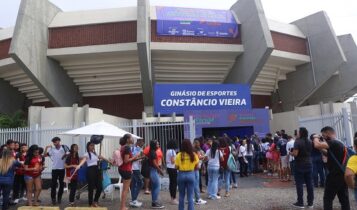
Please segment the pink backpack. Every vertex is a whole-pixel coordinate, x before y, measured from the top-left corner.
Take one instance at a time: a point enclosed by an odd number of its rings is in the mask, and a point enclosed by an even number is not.
[[[123,159],[121,154],[121,150],[120,148],[116,150],[113,152],[112,158],[114,161],[114,165],[120,167],[123,163]]]

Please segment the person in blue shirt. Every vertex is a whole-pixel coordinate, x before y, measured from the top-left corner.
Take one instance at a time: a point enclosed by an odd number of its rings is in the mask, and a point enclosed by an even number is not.
[[[321,151],[313,147],[311,154],[312,161],[313,167],[313,181],[315,188],[319,187],[324,187],[325,183],[325,178],[324,165]],[[313,140],[313,137],[317,134],[313,134],[310,136],[310,140]],[[320,181],[320,186],[319,183],[319,179]]]
[[[22,166],[21,165],[21,163],[16,160],[15,159],[13,155],[13,151],[8,149],[4,149],[6,150],[3,150],[2,155],[0,161],[0,192],[3,196],[3,199],[2,210],[7,210],[9,206],[9,199],[14,180],[14,174],[16,167]]]

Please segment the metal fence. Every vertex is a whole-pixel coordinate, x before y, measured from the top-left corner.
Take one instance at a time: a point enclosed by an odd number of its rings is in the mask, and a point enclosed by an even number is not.
[[[334,128],[336,132],[337,138],[344,142],[347,146],[351,146],[353,133],[355,129],[353,128],[357,128],[357,117],[348,112],[344,107],[341,112],[333,114],[322,115],[317,117],[303,118],[299,118],[299,123],[300,127],[306,127],[310,134],[315,133],[320,133],[321,128],[326,127],[324,126],[329,126]]]
[[[134,120],[129,123],[122,123],[116,126],[145,139],[145,144],[148,145],[151,140],[155,139],[159,140],[162,149],[165,155],[167,146],[167,142],[172,139],[177,140],[178,145],[184,137],[193,140],[195,134],[195,127],[194,120],[190,119],[187,123],[182,121],[178,122],[152,122],[148,123],[137,120]],[[61,143],[69,146],[74,143],[78,144],[80,150],[79,151],[80,155],[85,153],[86,144],[89,140],[89,138],[83,137],[77,137],[62,135],[60,134],[74,128],[71,126],[65,126],[57,128],[41,128],[37,125],[31,128],[29,127],[22,128],[4,129],[0,129],[0,145],[5,144],[8,139],[12,139],[30,145],[36,144],[44,148],[51,143],[51,139],[56,136],[61,137]],[[111,138],[105,137],[102,143],[101,154],[107,158],[111,157],[114,150],[119,147],[119,138]],[[43,173],[43,178],[49,178],[51,170],[51,162],[50,158],[47,158],[45,163],[47,167]],[[109,171],[110,177],[117,177],[117,172],[114,168]],[[99,146],[97,146],[95,151],[99,151]],[[83,127],[84,123],[82,123]]]

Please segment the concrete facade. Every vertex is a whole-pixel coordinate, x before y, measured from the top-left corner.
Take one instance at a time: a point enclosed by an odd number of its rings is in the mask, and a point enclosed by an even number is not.
[[[244,48],[244,53],[238,57],[230,72],[227,75],[224,82],[227,83],[243,83],[252,85],[272,52],[274,47],[272,38],[264,12],[262,5],[260,0],[238,0],[231,8],[232,11],[236,16],[241,24],[240,31]]]
[[[307,101],[311,104],[322,102],[327,103],[325,102],[333,101],[331,102],[339,101],[343,102],[344,101],[355,94],[357,89],[357,85],[356,81],[357,75],[357,47],[352,35],[348,34],[349,35],[338,36],[339,42],[348,61],[340,67],[337,75],[334,75],[323,84]]]
[[[152,72],[151,60],[150,37],[151,30],[150,23],[151,23],[150,18],[150,1],[146,1],[138,0],[137,3],[137,10],[138,8],[137,15],[138,15],[137,20],[137,36],[138,58],[139,56],[141,83],[143,92],[143,96],[144,108],[145,112],[152,114],[153,112],[153,85],[155,81],[154,75]]]
[[[78,89],[60,65],[55,61],[47,57],[48,39],[48,26],[54,17],[61,10],[46,0],[42,1],[32,0],[23,0],[21,3],[15,28],[14,34],[12,40],[9,54],[31,79],[50,100],[55,106],[70,106],[74,103],[81,103],[81,96]]]
[[[289,111],[294,110],[294,107],[298,106],[305,105],[308,98],[318,90],[341,66],[346,60],[345,56],[338,41],[329,19],[325,12],[319,12],[296,21],[292,23],[298,26],[301,31],[306,35],[308,39],[311,61],[309,64],[304,64],[297,67],[297,71],[287,74],[287,79],[278,83],[278,94],[274,94],[274,97],[278,97],[282,102],[283,111]]]
[[[27,108],[32,103],[26,98],[25,94],[20,93],[16,88],[10,85],[10,83],[2,79],[0,79],[0,113],[3,114],[10,114],[10,115],[19,110],[23,110]]]

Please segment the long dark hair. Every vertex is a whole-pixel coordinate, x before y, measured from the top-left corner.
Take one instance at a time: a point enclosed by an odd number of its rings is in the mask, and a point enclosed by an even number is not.
[[[121,146],[123,146],[127,144],[129,138],[130,139],[131,138],[131,134],[125,134],[120,140],[120,142],[119,142]]]
[[[86,150],[88,153],[89,159],[91,159],[91,150],[90,152],[89,147],[91,144],[95,144],[91,142],[87,142],[86,149]],[[95,153],[94,152],[94,154],[95,154]]]
[[[167,149],[171,149],[176,150],[177,148],[177,143],[176,142],[178,141],[173,139],[171,140],[167,143]]]
[[[75,159],[79,159],[79,157],[78,152],[75,152],[74,149],[75,146],[79,146],[76,144],[72,144],[70,148],[70,157],[73,158],[74,156]]]
[[[215,139],[212,143],[211,150],[210,151],[211,155],[210,153],[211,158],[215,158],[216,151],[218,150],[219,144]]]
[[[304,127],[300,127],[299,130],[299,135],[300,139],[302,139],[306,141],[307,139],[308,141],[308,132],[306,128]]]
[[[157,145],[158,141],[156,140],[152,140],[151,139],[150,144],[149,159],[156,159],[156,155]]]
[[[228,146],[228,144],[226,138],[222,137],[220,138],[219,139],[219,144],[220,148],[224,148]]]
[[[183,152],[187,153],[190,157],[191,162],[194,162],[195,158],[195,154],[194,154],[192,145],[190,141],[191,140],[185,139],[182,141],[181,148],[181,152]],[[184,157],[181,153],[181,160],[185,160],[182,158]]]
[[[25,164],[29,164],[33,157],[34,157],[34,153],[35,151],[39,151],[39,149],[38,145],[33,145],[29,147],[25,160]]]

